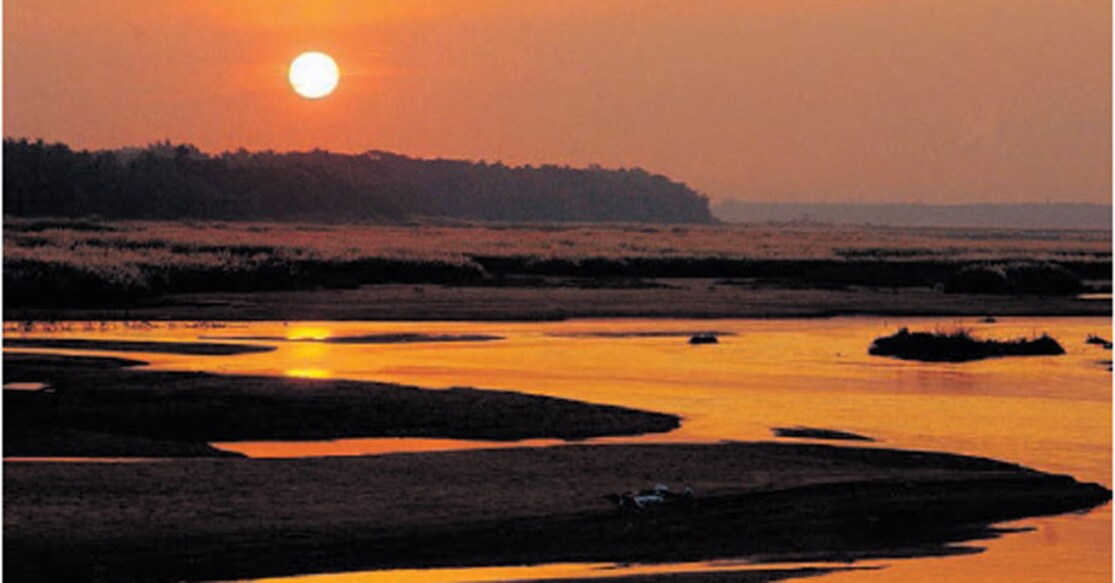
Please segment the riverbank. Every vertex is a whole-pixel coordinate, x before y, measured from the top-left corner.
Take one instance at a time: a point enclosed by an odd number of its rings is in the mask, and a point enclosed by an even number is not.
[[[857,315],[905,316],[1110,316],[1111,299],[1087,299],[1071,295],[993,295],[949,294],[939,289],[924,287],[850,287],[829,289],[698,278],[652,280],[639,287],[475,287],[428,284],[380,284],[348,289],[331,289],[175,294],[109,307],[40,307],[4,305],[6,321],[118,320],[245,321],[329,320],[334,321],[372,320],[419,321],[546,321],[582,318],[811,318]]]
[[[795,224],[682,226],[644,225],[465,224],[357,225],[278,223],[11,220],[4,233],[4,315],[7,320],[109,319],[262,320],[543,320],[582,317],[787,317],[864,314],[925,315],[1097,315],[1109,313],[1109,303],[1078,301],[1077,294],[1111,292],[1111,236],[1109,231],[977,230]]]
[[[592,561],[686,561],[730,557],[764,560],[852,560],[871,557],[930,556],[962,552],[949,544],[995,535],[992,523],[1029,516],[1084,510],[1109,500],[1110,492],[1102,487],[985,459],[933,453],[773,443],[733,443],[716,445],[579,446],[276,461],[187,459],[144,464],[5,463],[5,575],[14,580],[206,580],[384,568]],[[696,491],[691,504],[667,504],[624,512],[605,496],[649,486],[656,482]]]

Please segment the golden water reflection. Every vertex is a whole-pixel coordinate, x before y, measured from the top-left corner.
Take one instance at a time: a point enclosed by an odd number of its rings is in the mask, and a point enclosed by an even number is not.
[[[500,567],[468,568],[406,569],[309,575],[252,580],[256,583],[488,583],[510,581],[537,581],[577,579],[599,579],[660,574],[743,572],[761,570],[776,570],[806,568],[833,568],[829,565],[806,563],[785,566],[757,565],[727,561],[702,562],[650,565],[642,564],[579,563]],[[877,565],[857,565],[856,572],[863,572],[877,568]]]
[[[30,332],[32,336],[185,341],[237,336],[353,336],[377,334],[497,335],[505,339],[491,342],[352,344],[276,342],[274,352],[212,357],[134,353],[95,353],[142,359],[156,369],[385,381],[433,388],[462,386],[502,389],[675,413],[685,418],[677,432],[633,438],[608,438],[597,442],[769,440],[771,426],[804,426],[844,430],[876,438],[883,447],[937,450],[996,458],[1111,486],[1111,352],[1083,342],[1090,333],[1111,339],[1110,318],[1002,318],[994,324],[971,318],[871,318],[812,320],[590,320],[536,323],[358,322],[230,323],[200,329],[186,325],[142,327],[113,326],[93,332],[77,328]],[[988,544],[994,551],[973,556],[893,562],[886,570],[829,576],[827,580],[907,581],[1004,579],[1035,581],[1055,571],[1059,580],[1111,581],[1111,513],[1107,507],[1089,514],[1025,521],[1042,527],[1037,532],[1008,536]],[[900,325],[920,330],[967,328],[978,336],[1004,338],[1050,333],[1068,350],[1064,356],[997,359],[962,364],[909,362],[868,356],[865,351],[873,338],[894,332]],[[219,447],[261,457],[292,455],[341,455],[506,446],[498,442],[375,438],[317,442],[221,443]],[[704,329],[732,332],[715,345],[690,346],[684,337],[649,336],[645,333]],[[590,336],[603,330],[609,337]]]
[[[503,389],[675,413],[685,417],[681,430],[645,438],[655,441],[709,441],[770,439],[769,427],[797,425],[838,429],[872,436],[888,447],[932,449],[995,457],[1110,485],[1111,376],[1102,362],[1112,353],[1082,342],[1089,333],[1110,337],[1111,321],[1105,318],[1005,318],[995,325],[954,319],[845,318],[828,320],[737,320],[729,321],[637,320],[534,323],[478,323],[348,322],[287,325],[280,323],[229,323],[218,329],[171,328],[115,329],[95,334],[80,330],[33,334],[44,336],[190,341],[204,336],[285,336],[285,330],[302,328],[335,335],[406,333],[501,335],[506,340],[490,342],[372,344],[274,343],[274,352],[212,357],[165,354],[64,351],[51,352],[131,357],[151,362],[151,369],[374,380],[434,388],[464,386]],[[893,332],[900,324],[919,329],[967,327],[979,335],[1006,338],[1048,331],[1064,343],[1068,355],[990,360],[963,364],[908,362],[868,356],[865,349],[873,337]],[[601,330],[639,332],[708,328],[734,332],[716,345],[691,346],[679,337],[594,338],[565,336]]]
[[[350,439],[295,441],[215,442],[210,445],[225,451],[248,454],[252,457],[269,459],[335,456],[355,456],[476,449],[489,449],[511,447],[545,447],[566,443],[558,439],[530,439],[508,442],[473,440],[417,438],[355,438]]]
[[[989,547],[987,552],[944,557],[891,561],[875,560],[857,561],[852,569],[841,571],[842,565],[820,580],[832,583],[917,583],[1010,581],[1014,583],[1047,583],[1051,581],[1106,582],[1111,580],[1110,545],[1103,542],[1110,536],[1111,512],[1109,504],[1087,515],[1068,515],[1003,524],[1003,528],[1033,530],[975,544]],[[260,579],[254,583],[477,583],[609,578],[638,575],[811,568],[833,568],[832,564],[786,563],[756,565],[726,561],[681,564],[625,565],[590,563],[557,564],[511,567],[491,567],[368,571]],[[1108,556],[1107,564],[1096,560]],[[1094,514],[1100,519],[1087,519]]]
[[[48,388],[48,384],[41,382],[10,382],[3,384],[3,390],[28,391],[39,391]]]
[[[300,368],[296,369],[290,369],[284,372],[284,376],[294,377],[295,378],[318,379],[327,379],[332,378],[333,374],[331,370],[316,368]]]

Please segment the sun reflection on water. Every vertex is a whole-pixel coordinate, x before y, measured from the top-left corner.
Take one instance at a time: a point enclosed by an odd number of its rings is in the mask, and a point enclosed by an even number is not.
[[[150,369],[390,382],[432,388],[467,386],[507,390],[680,414],[685,422],[677,432],[643,437],[653,441],[771,440],[770,427],[799,425],[843,430],[874,437],[881,447],[946,451],[992,457],[1111,486],[1111,376],[1107,369],[1111,353],[1083,341],[1090,333],[1111,338],[1111,318],[1003,318],[991,325],[969,319],[892,317],[815,320],[610,320],[531,323],[373,322],[239,323],[233,331],[215,332],[219,327],[112,327],[105,331],[61,327],[32,335],[195,342],[199,335],[276,337],[302,341],[371,334],[490,334],[506,338],[496,342],[380,344],[252,341],[277,346],[274,352],[219,357],[101,352],[97,355],[134,357],[151,362]],[[997,575],[1016,581],[1036,581],[1053,572],[1059,580],[1110,580],[1111,512],[1107,507],[1086,515],[1025,521],[1060,537],[1055,545],[1038,534],[1012,535],[991,543],[992,552],[958,558],[897,561],[884,570],[831,575],[829,580],[923,581],[936,580],[981,581]],[[961,364],[908,362],[868,356],[865,349],[874,337],[892,333],[900,326],[921,329],[967,327],[980,337],[1006,339],[1048,332],[1064,344],[1066,356],[991,360]],[[344,455],[505,446],[496,443],[379,438],[294,443],[270,442],[219,444],[224,450],[251,451],[262,457]],[[713,346],[691,347],[684,337],[583,337],[583,333],[713,329],[735,333]],[[446,581],[471,580],[478,572],[446,573]],[[595,443],[618,442],[631,438],[606,438]],[[397,571],[384,580],[401,581]]]
[[[285,336],[287,340],[296,341],[312,340],[317,341],[328,339],[333,335],[329,328],[319,327],[311,327],[296,325],[287,330]]]
[[[308,368],[303,368],[301,369],[290,369],[285,371],[285,376],[297,378],[314,379],[327,379],[332,378],[332,372],[326,369]]]

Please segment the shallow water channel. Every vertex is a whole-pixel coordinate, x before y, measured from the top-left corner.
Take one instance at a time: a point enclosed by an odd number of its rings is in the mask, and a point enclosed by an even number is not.
[[[674,413],[684,417],[682,428],[667,434],[593,440],[597,442],[703,442],[772,439],[771,427],[803,426],[848,431],[872,437],[880,447],[935,450],[996,458],[1111,486],[1111,352],[1084,341],[1089,334],[1112,338],[1110,318],[1004,318],[989,324],[974,318],[856,318],[773,320],[586,320],[534,323],[349,322],[157,323],[151,326],[77,324],[5,330],[6,338],[43,337],[252,343],[276,346],[275,352],[213,356],[33,349],[20,351],[122,356],[148,361],[153,369],[385,381],[434,388],[461,386],[502,389]],[[1111,513],[1109,504],[1086,514],[1026,520],[1008,526],[1036,529],[975,544],[989,551],[972,555],[862,563],[883,568],[826,575],[826,581],[1111,581]],[[1006,358],[959,364],[910,362],[870,356],[865,351],[873,338],[893,333],[900,325],[920,330],[965,328],[984,338],[1011,338],[1048,332],[1068,350],[1063,356]],[[346,439],[337,441],[222,443],[216,446],[256,457],[352,455],[557,443],[548,439],[516,444],[417,439]],[[511,570],[463,569],[327,575],[320,581],[478,581],[624,575],[638,572],[595,565],[554,565]],[[502,340],[469,342],[337,343],[323,339],[374,334],[496,335]],[[697,332],[719,332],[719,344],[688,345],[688,335]],[[674,570],[707,569],[705,565],[682,565]]]

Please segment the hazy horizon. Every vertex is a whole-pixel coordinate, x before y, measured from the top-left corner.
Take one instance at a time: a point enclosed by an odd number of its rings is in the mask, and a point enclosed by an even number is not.
[[[1087,230],[1111,231],[1112,227],[1112,204],[1046,202],[1042,203],[975,203],[948,204],[831,202],[819,203],[768,203],[733,200],[721,200],[709,205],[716,219],[732,223],[813,223],[817,224],[957,228]]]
[[[206,151],[323,149],[347,154],[382,149],[411,156],[579,166],[641,167],[686,183],[714,200],[740,199],[754,202],[1109,203],[1111,194],[1111,5],[1091,0],[996,0],[896,3],[870,0],[766,2],[717,0],[640,2],[571,0],[557,3],[524,3],[508,0],[455,3],[320,1],[260,2],[106,0],[91,5],[47,0],[4,5],[4,133],[95,149],[142,145],[164,139],[191,143]],[[294,95],[284,76],[291,59],[305,49],[333,54],[343,72],[336,94],[314,102]]]

